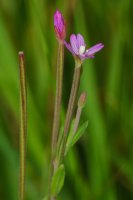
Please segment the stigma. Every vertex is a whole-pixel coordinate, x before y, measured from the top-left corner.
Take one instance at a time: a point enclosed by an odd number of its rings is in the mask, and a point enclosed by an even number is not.
[[[85,46],[81,45],[79,49],[79,53],[80,55],[84,54],[85,50]]]

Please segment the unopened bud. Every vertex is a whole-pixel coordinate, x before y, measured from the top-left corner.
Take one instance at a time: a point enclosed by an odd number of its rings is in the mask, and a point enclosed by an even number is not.
[[[58,40],[59,41],[64,43],[64,40],[66,36],[66,27],[64,18],[62,14],[59,10],[57,10],[54,15],[54,27],[56,35],[56,36]]]
[[[78,105],[79,108],[83,108],[85,106],[86,100],[87,95],[86,92],[83,92],[80,96],[79,98]]]

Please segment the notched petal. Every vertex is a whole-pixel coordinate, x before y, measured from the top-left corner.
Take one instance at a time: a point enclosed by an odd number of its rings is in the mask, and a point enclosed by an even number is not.
[[[78,47],[80,48],[80,46],[86,46],[86,44],[85,44],[83,36],[81,34],[77,34]]]
[[[89,56],[94,54],[101,50],[104,46],[102,43],[98,43],[100,44],[97,44],[93,46],[86,51],[86,55],[88,55]]]
[[[78,55],[79,50],[78,45],[77,38],[75,34],[73,34],[70,36],[70,40],[71,46],[76,55]]]
[[[64,40],[64,44],[69,51],[74,55],[75,55],[75,53],[72,48],[70,44],[65,41]]]

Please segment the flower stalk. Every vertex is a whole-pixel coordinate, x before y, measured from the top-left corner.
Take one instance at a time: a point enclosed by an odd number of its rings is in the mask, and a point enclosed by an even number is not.
[[[24,200],[25,198],[25,183],[26,165],[26,141],[27,123],[27,105],[26,84],[25,66],[24,58],[24,54],[23,52],[19,52],[19,63],[20,81],[20,114],[21,118],[20,116],[20,179],[19,198],[20,200]]]
[[[55,100],[54,117],[53,123],[52,138],[52,156],[55,152],[55,150],[56,148],[58,135],[60,122],[61,105],[62,95],[62,87],[63,73],[64,57],[64,45],[61,43],[59,43],[58,51],[57,66],[56,79],[57,77],[56,84],[56,93]]]
[[[56,38],[58,42],[58,50],[56,74],[56,90],[55,97],[54,116],[53,123],[52,136],[51,155],[50,171],[49,180],[49,185],[48,183],[49,190],[48,199],[51,200],[55,199],[56,198],[52,196],[51,191],[51,184],[52,178],[56,170],[56,160],[57,144],[59,132],[60,123],[61,107],[62,96],[63,74],[64,56],[64,41],[66,34],[66,30],[65,21],[62,13],[58,10],[57,9],[54,15],[54,27]]]
[[[59,163],[61,163],[63,160],[66,146],[67,136],[69,131],[72,118],[75,104],[76,102],[78,91],[78,87],[79,89],[81,75],[82,63],[80,59],[76,58],[75,59],[75,66],[73,78],[72,86],[69,99],[68,107],[66,115],[65,123],[64,127],[64,131],[63,133],[64,135],[60,151],[59,159]]]
[[[51,200],[54,198],[52,197],[51,196],[51,183],[52,177],[54,173],[56,168],[55,164],[55,160],[57,145],[58,136],[60,123],[61,104],[62,98],[62,86],[63,74],[64,56],[64,44],[60,42],[59,41],[58,52],[57,60],[56,83],[56,92],[55,99],[54,116],[53,122],[52,139],[52,144],[51,149],[52,147],[51,158],[50,170],[49,185],[49,200]]]

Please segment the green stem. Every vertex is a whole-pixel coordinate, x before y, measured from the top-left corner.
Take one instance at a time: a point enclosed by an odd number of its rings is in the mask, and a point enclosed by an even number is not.
[[[71,91],[69,100],[68,107],[66,115],[65,123],[64,128],[64,135],[61,147],[59,158],[59,163],[61,163],[64,157],[65,150],[67,138],[67,135],[69,131],[70,125],[72,119],[74,108],[76,102],[78,90],[80,82],[81,72],[81,64],[82,64],[80,60],[76,59],[75,60],[75,67],[73,79]]]
[[[56,198],[52,197],[51,196],[51,182],[53,174],[56,168],[55,163],[55,156],[57,149],[57,143],[59,130],[60,122],[61,105],[62,95],[62,90],[63,74],[64,56],[64,45],[63,43],[59,43],[58,52],[57,63],[56,82],[56,94],[55,99],[54,116],[53,122],[52,139],[52,147],[51,145],[52,150],[51,161],[50,165],[50,169],[49,184],[48,183],[49,191],[49,200],[51,199],[52,200]]]
[[[20,185],[19,198],[20,200],[24,200],[25,196],[25,180],[26,156],[26,141],[27,123],[27,111],[26,88],[26,82],[25,71],[24,54],[23,52],[19,52],[19,62],[20,80],[20,107],[21,111],[20,124]]]
[[[57,77],[56,84],[56,94],[55,99],[54,116],[53,124],[52,137],[52,154],[54,154],[56,149],[58,135],[60,122],[61,105],[62,95],[62,87],[63,73],[64,57],[64,44],[60,43],[59,42],[58,53],[57,64],[57,68],[56,79]]]

